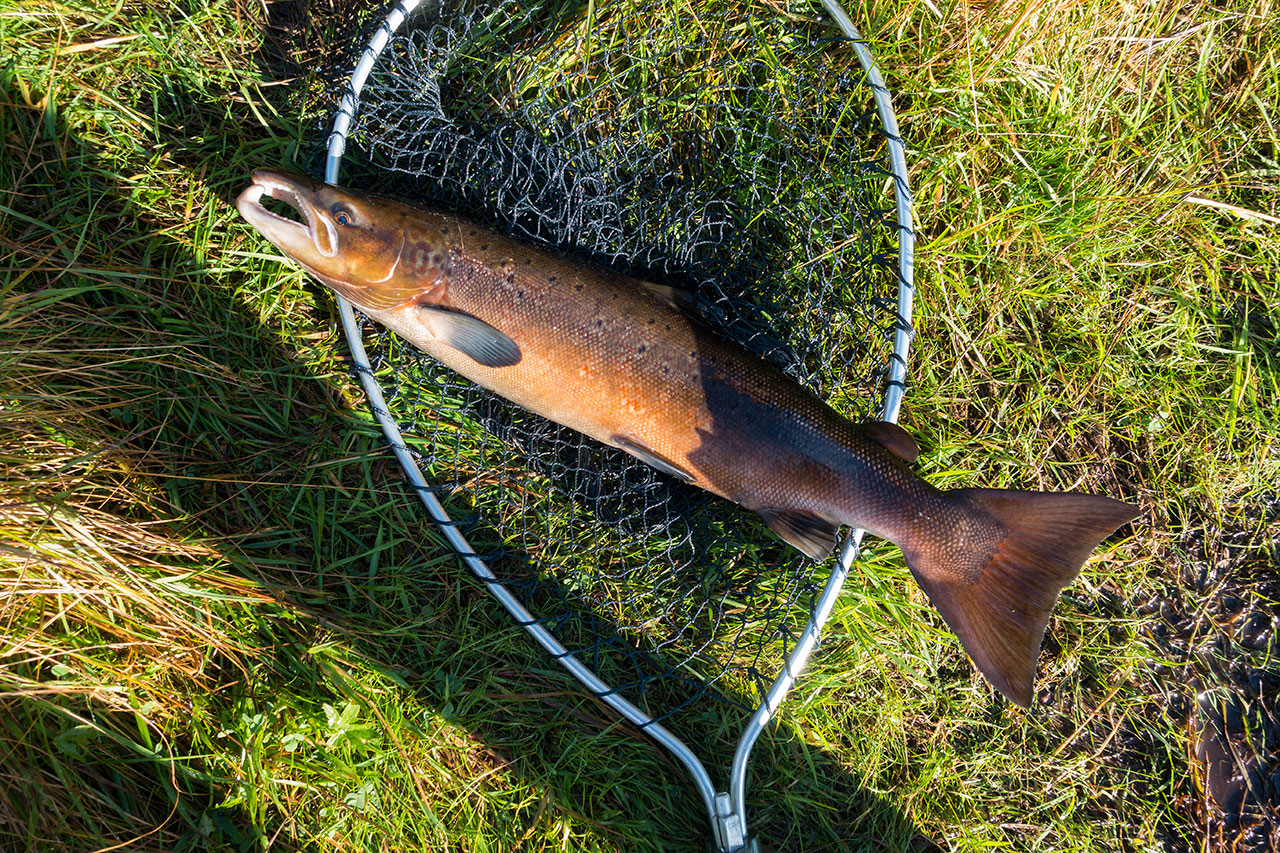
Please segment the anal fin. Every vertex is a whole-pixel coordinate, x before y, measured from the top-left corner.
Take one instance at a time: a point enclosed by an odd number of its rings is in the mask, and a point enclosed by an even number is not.
[[[801,510],[765,508],[756,510],[766,525],[781,538],[815,560],[823,559],[831,553],[838,539],[839,525],[813,513]]]

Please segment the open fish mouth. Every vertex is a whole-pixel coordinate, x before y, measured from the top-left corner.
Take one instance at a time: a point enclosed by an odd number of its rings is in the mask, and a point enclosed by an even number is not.
[[[307,187],[311,182],[288,175],[258,170],[253,173],[252,182],[236,199],[236,206],[242,217],[279,248],[301,261],[310,252],[318,252],[322,257],[331,258],[336,255],[338,243],[336,229],[331,222],[317,211],[311,199],[312,190]],[[265,198],[273,199],[291,207],[302,220],[292,219],[268,209],[261,201]]]

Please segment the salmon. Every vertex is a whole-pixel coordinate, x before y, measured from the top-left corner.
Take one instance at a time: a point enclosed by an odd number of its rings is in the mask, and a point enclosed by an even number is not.
[[[1056,600],[1101,540],[1138,515],[1134,506],[1102,496],[966,488],[940,491],[913,472],[918,445],[902,427],[886,422],[852,423],[770,363],[719,335],[672,290],[507,237],[460,217],[353,192],[290,174],[259,170],[236,202],[241,215],[279,249],[366,314],[463,376],[524,408],[633,455],[665,474],[713,493],[758,514],[778,536],[815,560],[831,554],[843,525],[861,528],[900,546],[910,570],[979,669],[1007,699],[1025,708],[1030,705],[1037,657]],[[297,219],[267,210],[264,196],[295,210]]]

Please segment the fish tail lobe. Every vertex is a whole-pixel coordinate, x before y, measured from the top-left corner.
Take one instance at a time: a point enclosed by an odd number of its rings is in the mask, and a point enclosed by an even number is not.
[[[1097,495],[958,488],[944,494],[958,511],[959,522],[916,537],[903,549],[910,569],[979,669],[1003,695],[1019,706],[1030,707],[1037,658],[1053,607],[1062,589],[1077,577],[1085,560],[1105,537],[1139,514],[1132,505]]]

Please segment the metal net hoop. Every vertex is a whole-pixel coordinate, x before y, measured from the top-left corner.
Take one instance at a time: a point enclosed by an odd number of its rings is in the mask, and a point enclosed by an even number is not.
[[[897,419],[910,337],[912,235],[903,154],[884,84],[846,16],[834,2],[793,6],[732,4],[712,15],[653,0],[532,5],[466,0],[425,4],[405,0],[374,34],[342,99],[330,141],[326,180],[361,187],[463,212],[495,229],[688,292],[696,310],[720,331],[768,359],[851,418]],[[821,565],[798,555],[739,507],[677,483],[630,457],[517,408],[456,376],[389,332],[353,318],[349,304],[340,301],[359,376],[411,483],[466,564],[519,622],[591,691],[672,749],[690,770],[713,815],[721,807],[700,763],[669,730],[701,739],[694,711],[705,696],[755,714],[734,754],[735,799],[740,815],[746,754],[805,659],[857,552],[859,533]]]

